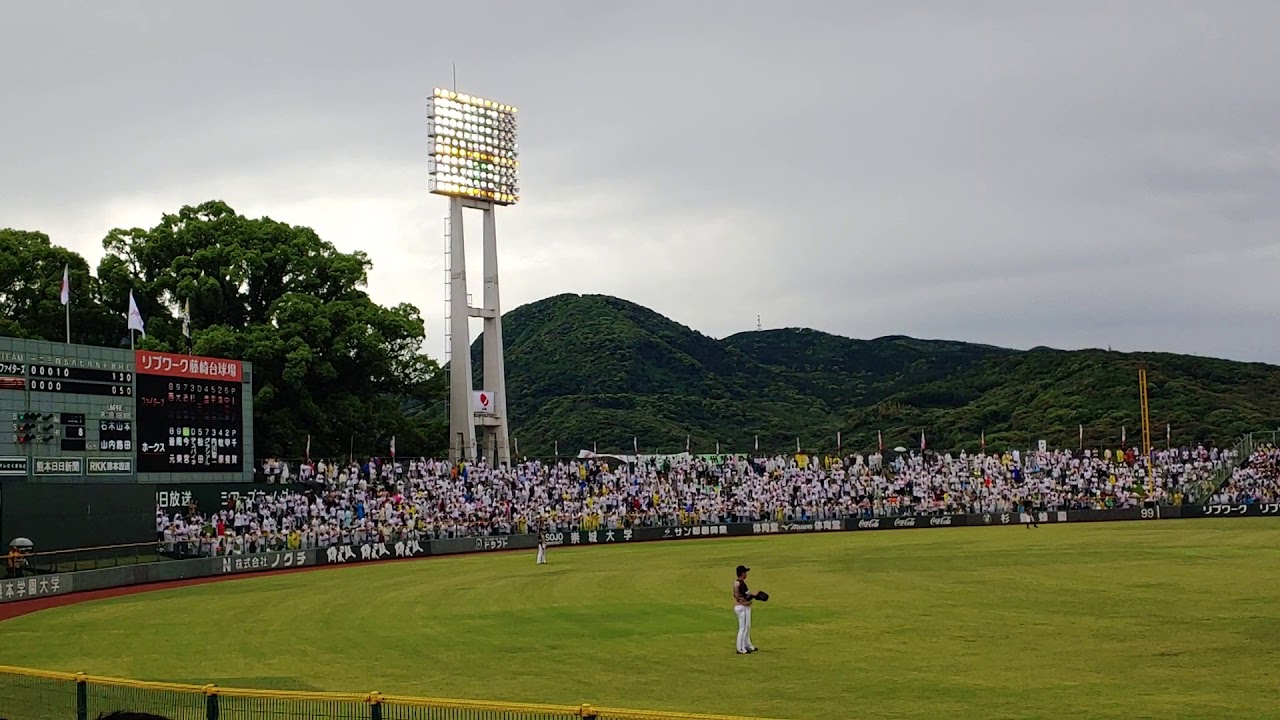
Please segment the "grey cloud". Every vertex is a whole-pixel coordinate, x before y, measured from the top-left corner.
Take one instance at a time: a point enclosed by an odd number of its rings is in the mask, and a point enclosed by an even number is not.
[[[0,223],[42,228],[90,255],[110,225],[151,224],[174,203],[220,197],[245,211],[315,226],[341,247],[367,249],[375,259],[374,296],[420,304],[435,327],[441,322],[439,278],[443,203],[425,194],[424,98],[458,64],[460,87],[520,105],[525,202],[500,218],[506,307],[565,291],[620,294],[714,335],[749,329],[760,312],[766,325],[808,325],[848,335],[914,334],[1003,344],[1147,348],[1280,361],[1280,342],[1260,337],[1255,325],[1278,310],[1269,279],[1280,270],[1276,193],[1280,188],[1280,89],[1270,77],[1280,58],[1274,38],[1280,7],[1271,2],[1152,2],[1123,3],[511,2],[465,3],[232,2],[209,6],[151,2],[6,4],[4,24],[23,29],[0,49],[0,67],[9,68],[0,135]]]

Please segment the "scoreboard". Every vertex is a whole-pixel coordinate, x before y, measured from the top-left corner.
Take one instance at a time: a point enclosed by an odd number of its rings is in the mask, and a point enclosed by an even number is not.
[[[252,481],[253,468],[251,366],[240,361],[138,350],[134,351],[0,337],[0,479],[140,481],[150,483]]]

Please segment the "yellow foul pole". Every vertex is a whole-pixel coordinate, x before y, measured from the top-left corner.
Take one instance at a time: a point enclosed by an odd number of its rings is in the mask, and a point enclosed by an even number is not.
[[[1148,478],[1151,479],[1153,474],[1151,459],[1151,441],[1147,374],[1145,368],[1139,368],[1141,419],[1142,449],[1146,459]]]

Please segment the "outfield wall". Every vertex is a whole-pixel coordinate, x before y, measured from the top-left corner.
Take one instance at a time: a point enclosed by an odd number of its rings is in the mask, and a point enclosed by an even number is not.
[[[86,591],[191,579],[430,556],[534,549],[540,536],[534,534],[408,542],[333,546],[328,548],[264,553],[213,558],[166,561],[84,571],[59,573],[0,581],[0,602],[15,602]],[[1026,516],[1015,513],[926,515],[787,522],[728,523],[677,527],[644,527],[610,530],[553,532],[541,534],[548,547],[614,545],[641,542],[817,532],[931,529],[935,528],[1016,525],[1026,521]],[[1280,517],[1280,504],[1258,505],[1161,506],[1115,510],[1058,511],[1035,513],[1038,523],[1163,520],[1214,517]]]

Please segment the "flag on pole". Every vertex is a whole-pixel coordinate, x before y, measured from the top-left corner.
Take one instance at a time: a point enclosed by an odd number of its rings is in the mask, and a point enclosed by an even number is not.
[[[554,442],[554,454],[557,459],[559,455],[558,448],[558,440],[557,440],[555,441]]]
[[[877,431],[878,439],[878,452],[883,453],[884,449],[884,444],[882,435],[882,431]]]
[[[513,442],[515,454],[517,458],[520,456],[518,442],[518,437],[513,437]]]
[[[69,307],[70,295],[69,272],[69,265],[64,264],[64,272],[61,285],[60,298],[61,302],[64,306],[65,321],[66,341],[68,345],[71,342],[70,331],[70,318]]]
[[[191,339],[190,320],[190,310],[189,297],[185,302],[182,314],[182,333],[187,339]]]
[[[390,455],[393,461],[396,455],[396,449],[395,436],[393,435],[390,441]]]
[[[1079,426],[1079,449],[1083,451],[1083,426],[1081,423]]]
[[[922,429],[920,444],[920,449],[922,452],[926,450],[927,445],[926,444],[925,434]]]
[[[598,454],[597,443],[593,441],[593,454]]]
[[[311,459],[311,437],[308,433],[306,445],[306,459],[309,463]]]
[[[1122,439],[1121,443],[1123,449],[1127,442],[1126,427],[1122,426]]]
[[[1167,447],[1171,449],[1171,424],[1166,424],[1166,439]]]
[[[754,448],[756,452],[759,452],[759,440],[758,435],[755,435],[754,440]]]
[[[144,320],[141,315],[131,290],[129,296],[128,314],[127,315],[128,321],[127,326],[130,331],[138,331],[144,338],[146,337]]]
[[[638,438],[635,436],[633,436],[633,452],[638,455]]]
[[[797,436],[796,441],[796,453],[799,454],[803,451],[801,451],[801,446],[799,438]]]
[[[686,439],[686,453],[691,453],[691,436],[687,434]]]
[[[716,445],[715,454],[718,455],[720,454],[720,444],[717,440]]]
[[[981,436],[981,452],[985,455],[986,444],[985,443],[985,431],[982,431]]]
[[[841,431],[837,431],[837,452],[839,452],[841,448],[841,444],[842,440]]]

